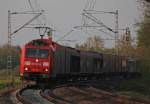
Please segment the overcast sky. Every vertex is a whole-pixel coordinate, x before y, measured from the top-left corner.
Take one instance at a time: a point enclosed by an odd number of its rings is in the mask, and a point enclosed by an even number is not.
[[[45,10],[45,14],[46,20],[45,18],[42,20],[46,21],[47,26],[50,26],[56,30],[53,34],[55,34],[53,36],[54,40],[58,40],[58,39],[69,31],[75,26],[78,26],[82,24],[82,20],[81,15],[87,1],[88,0],[31,0],[32,4],[35,8],[39,8]],[[130,28],[133,35],[134,37],[135,33],[135,28],[134,24],[135,24],[139,17],[138,6],[137,0],[97,0],[95,7],[96,10],[105,11],[112,11],[119,10],[119,28],[131,27]],[[8,10],[15,12],[18,11],[27,11],[31,10],[29,5],[28,0],[0,0],[0,44],[3,44],[7,42],[7,38],[8,16]],[[26,42],[36,38],[40,36],[38,34],[35,30],[31,29],[24,29],[13,35],[13,44],[21,45],[26,43]],[[76,30],[67,37],[66,40],[68,39],[72,40],[76,40],[76,43],[82,42],[86,40],[86,38],[93,35],[98,35],[103,33],[92,32],[94,33],[85,34],[83,31],[77,30]],[[31,16],[23,15],[16,15],[12,17],[12,31],[14,30],[23,24],[31,18]],[[115,19],[112,15],[101,15],[97,17],[100,18],[104,23],[105,24],[113,28]]]

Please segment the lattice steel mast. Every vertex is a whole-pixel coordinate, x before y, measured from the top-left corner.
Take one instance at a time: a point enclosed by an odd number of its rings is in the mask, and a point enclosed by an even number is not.
[[[8,12],[8,42],[7,46],[8,44],[8,49],[10,49],[9,54],[8,52],[9,55],[7,57],[7,67],[8,71],[10,69],[12,69],[12,60],[11,47],[11,14],[9,10]]]
[[[14,31],[12,33],[11,26],[11,15],[24,14],[32,14],[34,13],[22,12],[12,12],[8,11],[8,44],[9,54],[8,52],[9,55],[7,57],[7,70],[8,70],[7,74],[9,74],[10,69],[11,71],[11,76],[10,74],[11,78],[12,85],[14,81],[13,70],[13,61],[12,56],[13,58],[12,53],[12,42],[11,44],[12,40],[11,37],[13,37],[11,36],[18,32],[24,28],[25,28],[25,26],[29,25],[29,24],[41,15],[42,15],[42,13],[43,11],[39,13],[38,13],[31,19],[24,24]]]
[[[115,12],[99,11],[98,11],[94,9],[96,2],[96,0],[87,0],[87,3],[83,11],[82,15],[83,21],[83,25],[81,26],[77,26],[74,28],[82,28],[80,29],[85,28],[87,31],[87,28],[91,28],[91,27],[95,28],[99,31],[106,33],[106,32],[103,31],[103,29],[98,29],[100,28],[104,28],[109,31],[115,34],[114,36],[112,35],[110,35],[113,39],[114,37],[115,43],[116,54],[119,54],[119,48],[118,43],[119,45],[118,41],[119,43],[119,19],[118,21],[119,14],[117,9]],[[103,23],[100,19],[93,15],[94,14],[110,14],[115,16],[115,29],[113,29]],[[98,25],[89,24],[89,20],[94,22],[96,24]]]

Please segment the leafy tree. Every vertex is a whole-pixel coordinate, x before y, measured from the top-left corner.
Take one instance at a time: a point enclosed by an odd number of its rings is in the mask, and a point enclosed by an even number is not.
[[[143,8],[143,19],[139,26],[138,35],[138,40],[137,45],[138,43],[137,51],[139,56],[141,60],[141,63],[142,69],[149,69],[150,71],[150,0],[142,0],[143,5],[144,3]]]
[[[140,51],[142,55],[141,54],[141,58],[148,60],[150,60],[150,6],[146,6],[145,11],[144,9],[144,14],[142,23],[140,23],[140,27],[138,31],[138,48],[143,51]],[[146,1],[145,4],[146,5],[150,5],[150,1],[148,0],[144,0]]]
[[[148,3],[150,3],[150,0],[143,0],[146,1]]]

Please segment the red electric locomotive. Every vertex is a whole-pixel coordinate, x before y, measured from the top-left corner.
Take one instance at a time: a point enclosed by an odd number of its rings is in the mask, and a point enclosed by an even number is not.
[[[51,38],[47,39],[40,38],[42,39],[33,40],[25,45],[22,49],[21,53],[21,57],[20,74],[21,78],[25,80],[32,80],[37,81],[37,80],[39,81],[48,80],[50,76],[49,76],[51,72],[52,67],[53,59],[52,55],[55,47],[55,43],[54,45]]]

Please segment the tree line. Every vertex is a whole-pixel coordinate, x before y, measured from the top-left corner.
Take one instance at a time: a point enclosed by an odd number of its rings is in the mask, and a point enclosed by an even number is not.
[[[138,34],[138,40],[137,45],[138,43],[138,48],[139,48],[141,53],[139,54],[141,54],[141,58],[146,60],[150,60],[150,0],[144,0],[143,3],[144,9],[143,18],[141,23],[139,23],[139,28],[137,36]]]
[[[117,49],[115,48],[108,48],[104,47],[104,42],[102,38],[99,36],[101,35],[97,36],[90,37],[82,44],[77,44],[74,46],[78,49],[86,51],[91,51],[103,53],[112,54],[116,54],[117,50],[118,52],[117,54],[125,56],[136,56],[135,51],[136,53],[136,48],[132,46],[131,42],[128,40],[129,41],[125,40],[123,39],[125,38],[121,38],[119,42],[118,41],[118,45]]]
[[[20,47],[18,46],[13,46],[10,48],[8,48],[8,45],[3,45],[1,46],[0,47],[0,70],[5,69],[7,69],[8,60],[8,56],[10,56],[11,54],[12,59],[11,57],[12,63],[12,68],[14,68],[18,66],[19,64],[20,51]]]
[[[138,34],[137,32],[138,39],[137,43],[138,47],[137,46],[139,54],[139,58],[140,58],[144,68],[145,67],[148,69],[150,69],[150,0],[143,0],[139,2],[143,4],[142,7],[143,5],[143,16],[142,20],[139,24],[138,27],[139,25]]]

